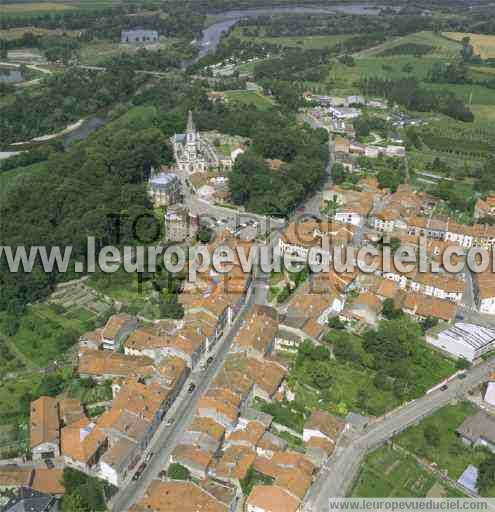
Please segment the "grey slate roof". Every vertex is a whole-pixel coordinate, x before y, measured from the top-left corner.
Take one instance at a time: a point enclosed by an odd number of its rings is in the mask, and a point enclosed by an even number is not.
[[[1,512],[54,512],[58,511],[58,502],[53,496],[36,491],[28,487],[21,487],[16,497],[11,498]]]
[[[481,439],[485,440],[491,443],[495,444],[495,418],[483,411],[479,411],[479,412],[469,417],[458,427],[457,432],[459,434],[473,443],[475,443]]]

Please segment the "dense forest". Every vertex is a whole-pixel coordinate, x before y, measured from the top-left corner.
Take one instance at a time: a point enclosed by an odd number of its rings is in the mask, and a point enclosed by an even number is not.
[[[314,130],[302,125],[297,125],[291,116],[276,111],[264,113],[252,109],[248,111],[232,110],[226,114],[208,115],[201,115],[198,120],[206,127],[220,129],[223,123],[223,130],[251,138],[252,142],[250,150],[238,158],[230,177],[229,183],[233,201],[238,204],[243,205],[250,211],[280,216],[288,213],[306,196],[312,193],[318,186],[322,180],[328,154],[327,140],[328,136],[324,130]],[[272,168],[266,160],[279,160],[284,163],[279,167]]]
[[[177,130],[183,129],[187,111],[204,91],[196,90],[183,80],[171,79],[161,81],[159,86],[149,87],[132,98],[136,105],[150,104],[158,107],[143,107],[145,115],[125,115],[99,130],[86,141],[75,145],[63,152],[59,146],[48,151],[34,150],[17,158],[23,163],[48,159],[44,165],[47,171],[24,177],[8,194],[4,194],[0,206],[1,230],[0,245],[30,247],[34,245],[73,247],[73,260],[79,260],[84,256],[87,236],[95,236],[99,245],[131,243],[136,234],[132,224],[141,215],[152,214],[144,183],[149,175],[151,166],[170,162],[172,155],[166,139]],[[25,305],[44,297],[57,280],[70,278],[73,274],[60,275],[42,272],[38,261],[31,273],[8,273],[3,257],[0,261],[0,309],[15,314],[23,309]],[[116,218],[123,215],[119,237],[115,230]],[[141,229],[146,229],[146,223],[140,223]]]
[[[38,136],[52,133],[64,128],[69,124],[89,114],[95,113],[119,102],[125,102],[150,78],[145,75],[137,74],[126,66],[111,66],[105,72],[88,70],[77,68],[71,68],[62,74],[56,74],[47,78],[43,87],[35,92],[31,89],[25,89],[15,95],[14,101],[0,108],[0,139],[4,144],[17,141],[25,141]]]

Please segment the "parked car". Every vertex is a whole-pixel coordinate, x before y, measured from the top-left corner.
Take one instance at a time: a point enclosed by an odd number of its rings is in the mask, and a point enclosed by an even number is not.
[[[440,389],[442,391],[444,391],[448,389],[448,385],[444,384],[446,385],[441,386]]]
[[[45,459],[45,465],[46,465],[48,469],[54,469],[55,466],[52,460],[50,459]]]
[[[166,425],[168,426],[172,425],[175,421],[175,418],[170,418],[166,421]]]
[[[131,479],[135,481],[139,479],[144,471],[147,465],[146,462],[143,462],[136,471]]]

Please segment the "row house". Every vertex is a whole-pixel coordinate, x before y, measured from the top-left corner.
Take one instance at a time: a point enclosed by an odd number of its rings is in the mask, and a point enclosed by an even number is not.
[[[145,492],[143,497],[129,509],[129,512],[172,512],[193,511],[216,512],[234,512],[237,501],[237,496],[235,492],[217,492],[218,486],[213,487],[210,483],[202,481],[197,483],[190,481],[186,481],[168,480],[164,482],[158,480],[154,480]]]
[[[240,397],[229,390],[217,388],[207,390],[204,396],[199,399],[197,406],[197,416],[209,418],[222,425],[228,431],[234,428],[238,420],[239,414]]]
[[[336,222],[325,222],[317,221],[313,219],[298,223],[291,223],[282,234],[279,239],[278,247],[281,255],[284,255],[287,251],[295,260],[316,264],[320,262],[322,258],[326,258],[331,259],[331,253],[324,248],[323,239],[327,240],[329,246],[338,246],[342,247],[348,245],[351,241],[356,230],[355,226],[351,224],[344,224]]]
[[[238,347],[252,357],[262,358],[273,351],[274,341],[275,335],[278,329],[278,312],[273,308],[266,306],[255,305],[251,314],[244,319],[234,339],[234,345]]]
[[[465,249],[473,247],[483,247],[487,248],[492,247],[495,243],[495,226],[476,224],[471,226],[463,225],[447,220],[438,219],[414,216],[406,219],[408,234],[416,236],[424,236],[432,239],[445,241],[453,243]]]
[[[178,444],[173,451],[170,457],[170,462],[181,465],[188,469],[192,477],[199,479],[205,479],[208,474],[209,468],[213,460],[213,454],[196,446],[188,444]]]
[[[475,301],[481,313],[490,314],[495,314],[495,274],[492,270],[492,265],[490,264],[485,272],[474,273],[473,286]]]
[[[110,317],[103,329],[101,333],[102,341],[102,348],[108,350],[120,350],[124,342],[135,329],[137,328],[138,324],[137,318],[127,314],[118,314]]]
[[[46,396],[42,396],[37,400],[32,402],[30,408],[30,447],[33,460],[39,460],[49,458],[58,457],[60,453],[60,427],[59,406],[56,399]]]
[[[88,377],[100,382],[117,378],[141,377],[155,373],[154,361],[148,357],[139,356],[139,357],[127,355],[116,352],[85,350],[79,353],[78,373],[82,377]]]
[[[156,328],[150,327],[137,329],[125,342],[124,349],[126,355],[145,357],[149,357],[155,361],[159,361],[166,357],[178,357],[184,360],[192,368],[194,368],[204,350],[203,339],[198,333],[199,340],[194,343],[190,339],[185,337],[179,330],[171,334],[163,335],[157,334]]]
[[[217,452],[225,437],[225,428],[220,424],[208,417],[204,417],[196,416],[182,436],[180,444],[187,445],[193,445],[200,448],[202,450],[213,454]]]

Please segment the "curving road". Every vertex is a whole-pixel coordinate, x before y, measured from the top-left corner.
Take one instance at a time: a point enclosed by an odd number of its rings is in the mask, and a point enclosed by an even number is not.
[[[439,390],[426,395],[390,413],[367,429],[365,433],[351,440],[345,448],[340,448],[321,472],[305,499],[304,508],[305,512],[324,512],[329,510],[329,501],[331,497],[345,497],[349,491],[358,473],[359,467],[367,452],[382,445],[391,438],[410,426],[415,424],[455,399],[461,399],[468,391],[486,380],[491,372],[495,371],[495,358],[473,367],[467,373],[464,379],[455,379],[450,382],[446,391]]]

